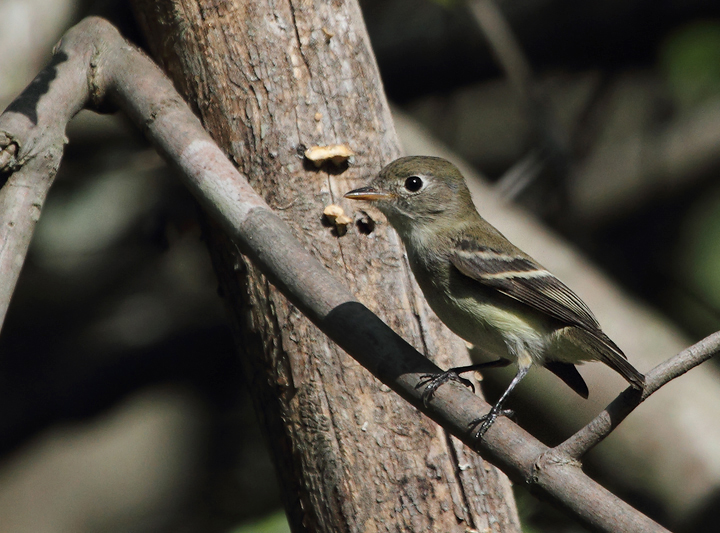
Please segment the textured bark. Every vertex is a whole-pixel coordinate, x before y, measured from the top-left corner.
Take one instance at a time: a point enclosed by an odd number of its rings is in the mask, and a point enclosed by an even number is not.
[[[381,220],[369,236],[361,235],[356,225],[343,238],[322,222],[322,210],[329,203],[339,203],[351,214],[352,207],[341,199],[344,192],[361,184],[400,151],[360,12],[356,2],[263,2],[157,1],[135,0],[136,11],[155,56],[202,119],[205,126],[270,205],[292,226],[298,239],[337,277],[346,279],[351,291],[417,348],[443,366],[465,362],[465,346],[431,315],[411,276],[397,238]],[[210,247],[233,320],[255,398],[281,478],[288,513],[294,531],[466,531],[516,531],[520,529],[507,479],[382,385],[327,338],[276,290],[215,226],[209,229]],[[348,169],[315,168],[298,156],[304,146],[346,144],[358,155]]]

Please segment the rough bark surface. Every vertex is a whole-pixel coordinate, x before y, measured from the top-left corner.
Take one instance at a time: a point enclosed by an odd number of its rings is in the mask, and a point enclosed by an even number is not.
[[[294,229],[298,239],[366,304],[412,344],[444,367],[465,362],[465,345],[446,330],[429,311],[409,271],[398,239],[375,212],[369,214],[378,223],[368,236],[353,225],[345,237],[323,224],[323,207],[336,202],[356,219],[369,216],[341,199],[344,192],[362,184],[384,164],[399,154],[398,144],[357,2],[290,1],[274,2],[135,0],[136,12],[153,51],[215,139],[268,202]],[[286,508],[294,531],[520,531],[508,480],[379,382],[329,340],[295,308],[240,254],[219,230],[209,228],[210,248],[233,319],[251,385],[283,486]],[[305,146],[346,144],[358,155],[347,169],[316,168],[298,155]]]

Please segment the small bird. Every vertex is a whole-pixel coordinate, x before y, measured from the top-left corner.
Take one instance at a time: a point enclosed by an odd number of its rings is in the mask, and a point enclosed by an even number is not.
[[[587,305],[561,281],[509,241],[476,211],[462,174],[451,162],[437,157],[413,156],[398,159],[387,165],[368,186],[348,192],[346,198],[373,202],[386,217],[403,241],[412,271],[431,308],[450,329],[465,340],[498,357],[498,361],[454,368],[420,382],[427,385],[422,398],[427,403],[439,386],[450,380],[470,382],[459,377],[460,373],[490,366],[503,366],[513,360],[518,366],[517,374],[488,414],[473,422],[475,438],[482,437],[498,416],[510,414],[502,408],[508,396],[534,364],[543,366],[555,374],[583,398],[588,398],[588,387],[574,365],[586,361],[601,361],[620,374],[636,389],[644,389],[645,377],[629,363],[621,350],[603,331]]]

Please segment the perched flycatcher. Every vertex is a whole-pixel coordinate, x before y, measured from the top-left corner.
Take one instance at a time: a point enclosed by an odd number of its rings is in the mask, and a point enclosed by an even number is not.
[[[517,374],[490,412],[477,421],[476,437],[482,436],[503,411],[504,401],[533,364],[545,366],[585,399],[589,396],[587,386],[574,365],[584,361],[599,360],[623,376],[633,387],[643,390],[645,377],[630,364],[618,346],[603,333],[595,317],[583,301],[561,281],[514,245],[477,213],[461,172],[451,163],[441,158],[415,156],[401,158],[386,166],[368,186],[346,193],[346,198],[373,202],[386,217],[403,241],[413,273],[431,308],[450,329],[465,340],[500,358],[494,365],[515,361],[518,367]],[[424,401],[429,400],[440,385],[450,379],[458,379],[458,373],[490,365],[486,364],[452,369],[432,379],[424,392]]]

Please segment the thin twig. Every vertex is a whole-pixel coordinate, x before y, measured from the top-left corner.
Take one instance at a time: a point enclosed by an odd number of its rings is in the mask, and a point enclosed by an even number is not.
[[[531,150],[528,154],[516,163],[499,178],[495,185],[495,189],[500,197],[505,201],[509,201],[519,196],[538,176],[542,172],[544,164],[539,150]]]
[[[531,107],[535,104],[533,100],[533,94],[531,89],[533,76],[531,68],[517,39],[502,13],[493,0],[474,0],[467,2],[470,10],[486,38],[497,59],[499,65],[503,70],[511,86],[524,106]]]
[[[568,135],[560,123],[551,105],[538,89],[531,67],[512,29],[494,0],[468,0],[468,6],[517,97],[526,113],[536,141],[544,157],[535,159],[537,164],[526,168],[520,167],[524,172],[508,174],[504,182],[504,197],[508,199],[519,196],[542,172],[548,165],[554,179],[564,184],[570,171]]]
[[[576,433],[555,448],[556,453],[575,459],[580,458],[612,432],[636,407],[665,384],[687,372],[720,352],[720,332],[716,332],[655,367],[646,374],[646,388],[641,392],[630,387],[624,391],[590,422]]]

